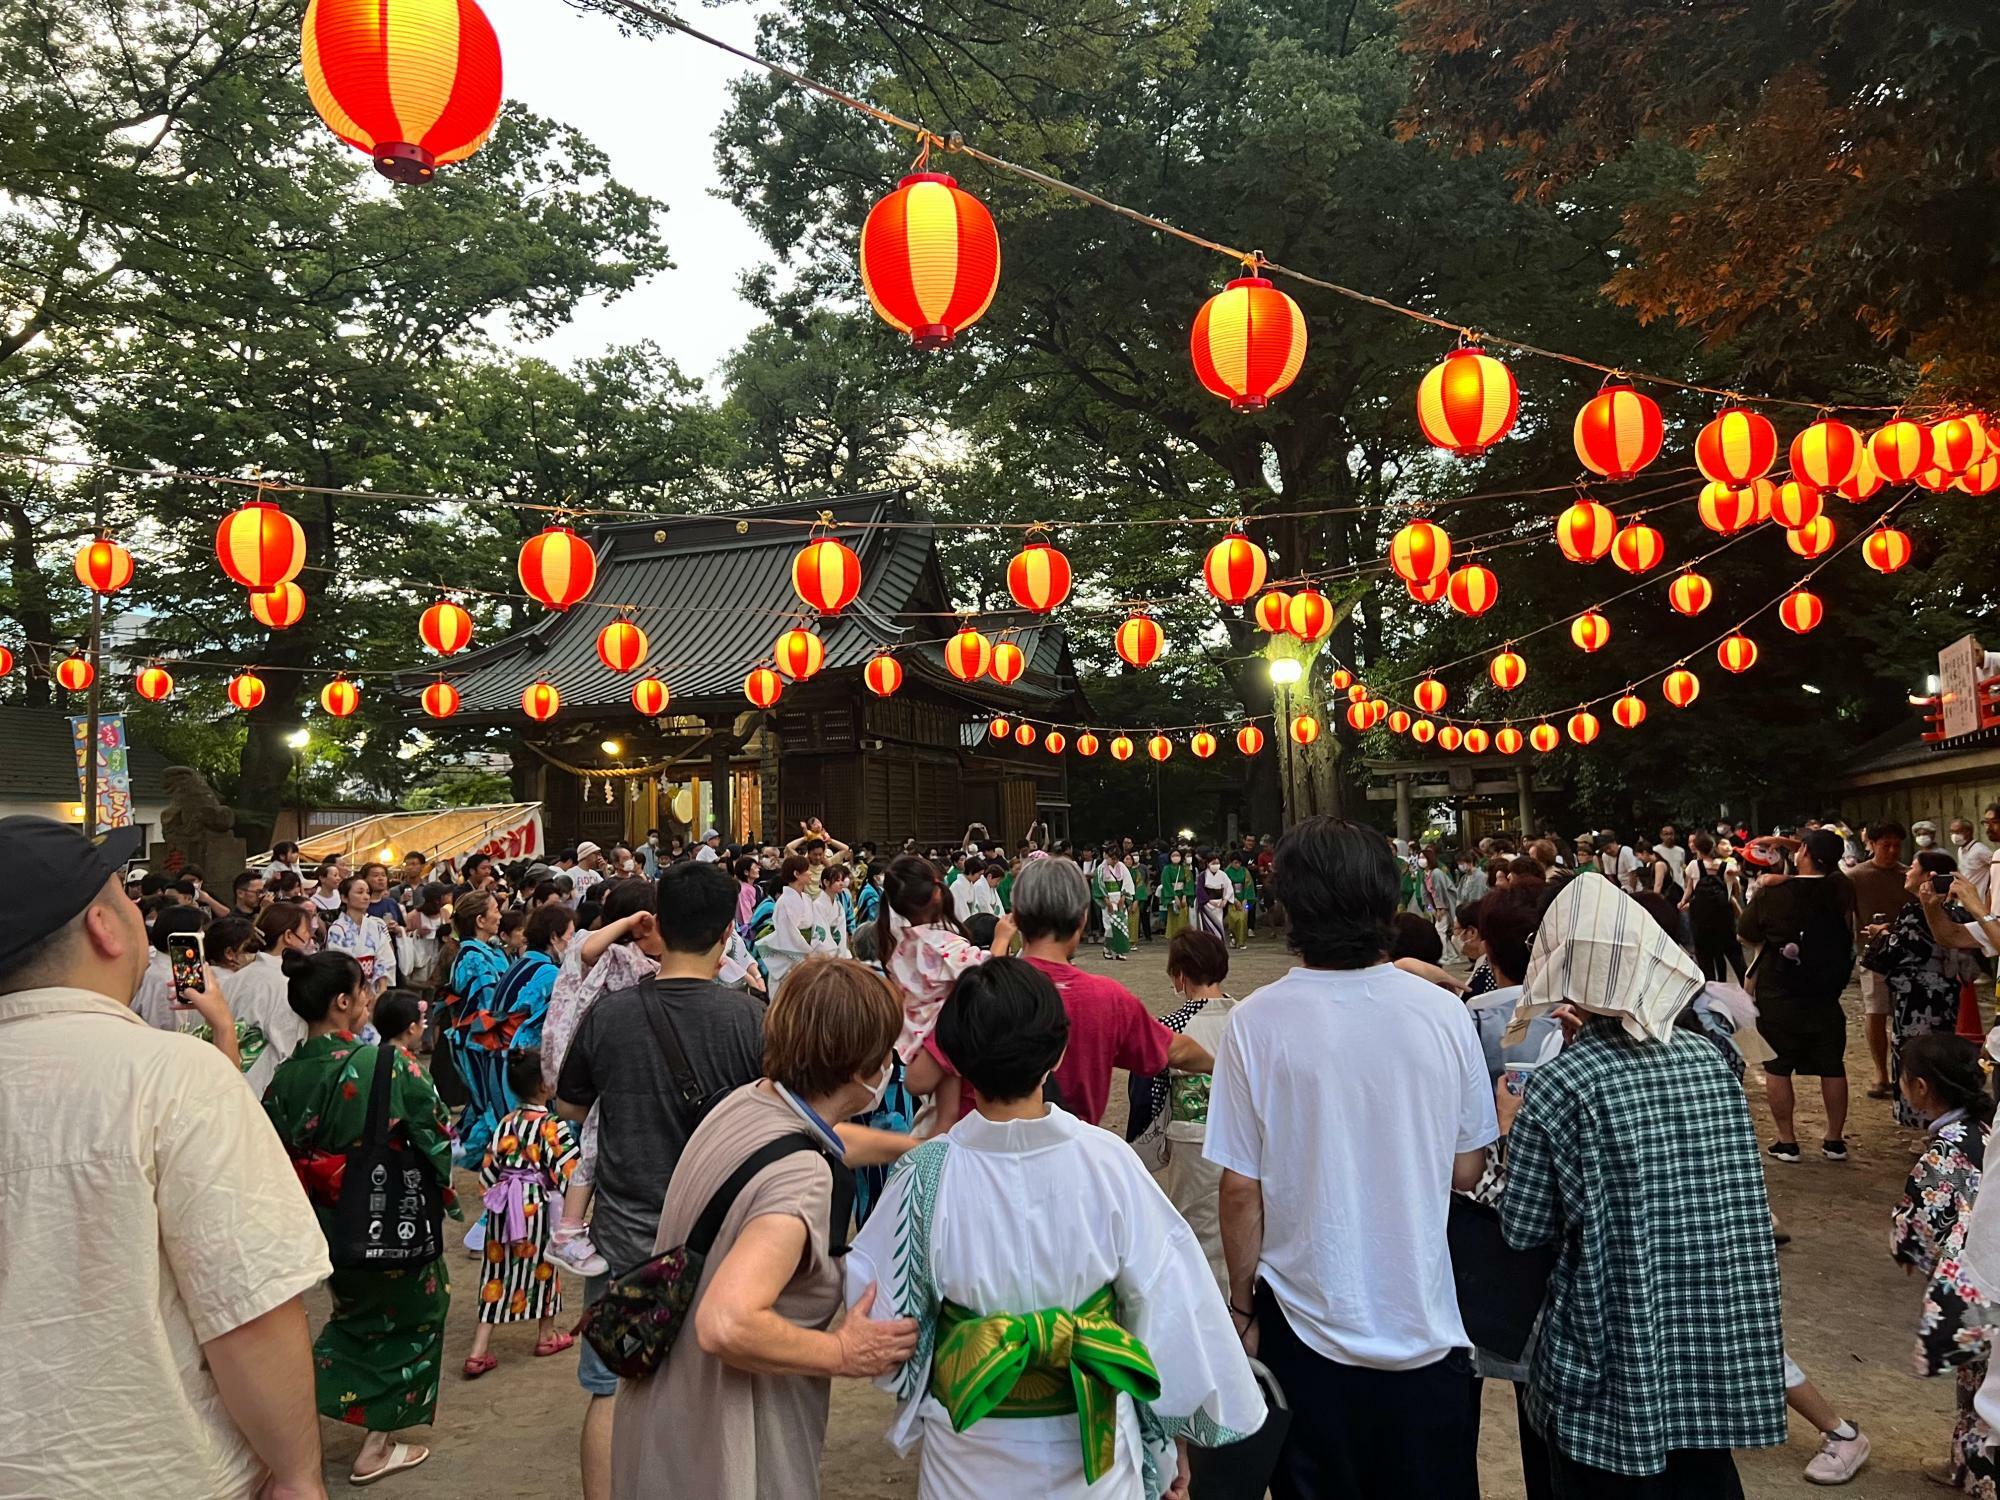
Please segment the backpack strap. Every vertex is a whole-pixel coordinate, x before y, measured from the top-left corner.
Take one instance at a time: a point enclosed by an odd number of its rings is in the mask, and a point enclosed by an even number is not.
[[[665,1013],[665,1004],[655,981],[648,979],[638,986],[637,993],[640,1006],[649,1026],[660,1046],[689,1121],[689,1129],[701,1115],[706,1098],[670,1018]]]

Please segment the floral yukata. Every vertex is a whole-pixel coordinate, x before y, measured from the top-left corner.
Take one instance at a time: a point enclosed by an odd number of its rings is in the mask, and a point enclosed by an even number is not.
[[[500,1121],[481,1165],[486,1231],[478,1321],[490,1324],[540,1320],[562,1311],[561,1285],[552,1265],[542,1258],[552,1226],[550,1204],[558,1206],[580,1159],[580,1151],[569,1125],[542,1106],[530,1105],[511,1112]]]
[[[335,1268],[329,1282],[334,1312],[313,1343],[318,1412],[375,1433],[428,1424],[434,1420],[450,1294],[448,1266],[443,1258],[409,1269]],[[267,1114],[300,1171],[324,1234],[331,1223],[338,1188],[303,1164],[312,1152],[342,1154],[362,1144],[378,1048],[360,1044],[351,1033],[337,1032],[307,1039],[276,1071],[264,1101]],[[451,1186],[451,1143],[446,1112],[431,1083],[414,1060],[402,1055],[392,1064],[390,1122],[430,1164],[442,1186],[444,1206],[454,1219],[463,1217]]]
[[[1958,1015],[1962,972],[1977,972],[1963,967],[1957,954],[1934,943],[1921,905],[1913,898],[1900,909],[1883,942],[1863,956],[1864,966],[1882,974],[1891,996],[1890,1075],[1893,1086],[1901,1081],[1901,1049],[1910,1037],[1927,1031],[1954,1031]],[[1897,1124],[1918,1128],[1927,1123],[1913,1113],[1896,1089],[1892,1110]]]

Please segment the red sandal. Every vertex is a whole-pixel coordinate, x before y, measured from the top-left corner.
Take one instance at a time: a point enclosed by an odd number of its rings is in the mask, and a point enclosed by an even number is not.
[[[468,1380],[476,1379],[491,1371],[497,1367],[498,1361],[496,1357],[489,1355],[472,1355],[467,1357],[462,1368],[463,1377]]]
[[[533,1350],[536,1357],[547,1357],[559,1354],[574,1346],[574,1336],[568,1333],[558,1333],[538,1342]]]

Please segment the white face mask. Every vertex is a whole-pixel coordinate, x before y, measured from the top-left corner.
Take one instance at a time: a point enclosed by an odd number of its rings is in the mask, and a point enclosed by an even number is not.
[[[1963,847],[1968,841],[1967,836],[1960,833],[1954,832],[1949,836],[1953,845]]]
[[[1934,835],[1926,833],[1916,834],[1915,841],[1919,848],[1931,848],[1935,842]]]
[[[894,1075],[893,1061],[885,1064],[878,1079],[870,1085],[871,1093],[866,1105],[856,1113],[863,1114],[871,1113],[879,1106]]]

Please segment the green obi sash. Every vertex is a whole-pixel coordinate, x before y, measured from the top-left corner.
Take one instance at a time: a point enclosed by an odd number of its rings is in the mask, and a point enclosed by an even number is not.
[[[1118,1324],[1116,1297],[1108,1284],[1074,1310],[1048,1309],[1028,1314],[997,1314],[981,1317],[946,1299],[940,1307],[930,1390],[951,1416],[955,1431],[963,1432],[984,1417],[1019,1418],[1077,1413],[1087,1483],[1095,1483],[1115,1459],[1117,1395],[1121,1391],[1142,1403],[1157,1401],[1161,1389],[1157,1369],[1145,1345]]]

